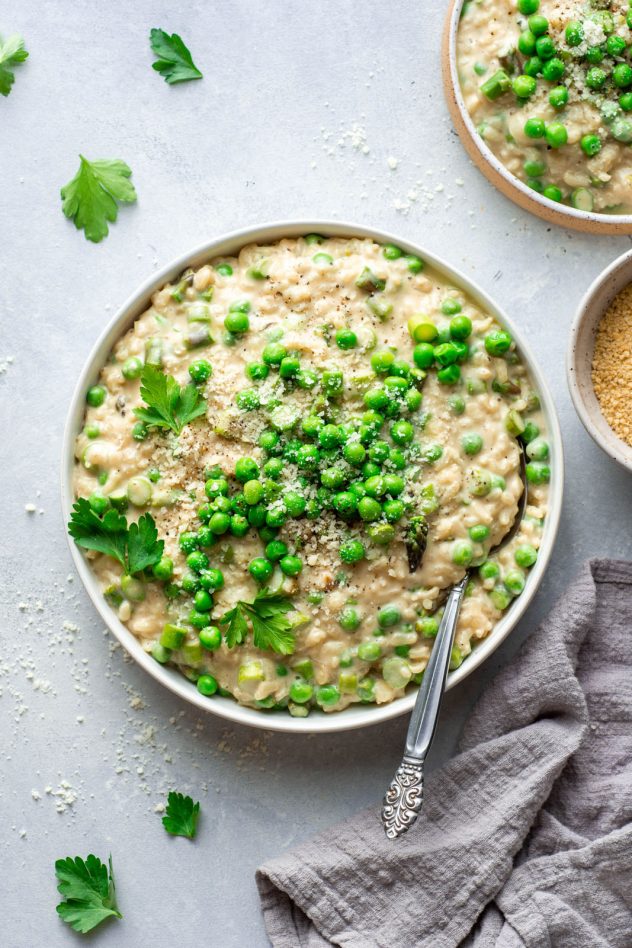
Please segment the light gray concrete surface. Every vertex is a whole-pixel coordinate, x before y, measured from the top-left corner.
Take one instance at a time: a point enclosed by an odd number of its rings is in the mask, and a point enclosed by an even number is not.
[[[380,797],[398,759],[405,720],[344,735],[300,740],[234,728],[190,710],[128,661],[104,630],[72,570],[59,503],[60,440],[69,397],[87,353],[113,311],[150,271],[222,231],[279,218],[340,217],[390,229],[421,243],[479,281],[520,324],[543,366],[559,410],[567,455],[566,499],[561,531],[551,568],[526,619],[488,663],[448,696],[433,756],[434,766],[449,757],[470,708],[498,668],[506,664],[586,556],[630,554],[631,479],[603,455],[581,428],[567,395],[563,362],[569,326],[577,302],[592,277],[630,245],[630,240],[586,237],[545,226],[500,197],[469,163],[445,113],[440,80],[439,40],[446,3],[322,1],[312,5],[284,0],[168,4],[162,0],[98,3],[24,0],[1,14],[0,33],[23,32],[30,54],[8,99],[1,101],[0,375],[2,538],[0,705],[2,716],[2,944],[10,948],[74,945],[78,939],[57,920],[53,862],[62,855],[113,853],[123,919],[100,929],[94,944],[131,948],[207,945],[242,948],[267,945],[253,880],[256,865]],[[94,157],[122,157],[132,166],[139,204],[123,209],[106,242],[92,246],[62,217],[58,189],[75,174],[79,152]],[[153,25],[182,33],[205,80],[170,89],[152,69],[147,33]],[[201,800],[203,815],[197,842],[167,838],[153,809],[173,786]]]

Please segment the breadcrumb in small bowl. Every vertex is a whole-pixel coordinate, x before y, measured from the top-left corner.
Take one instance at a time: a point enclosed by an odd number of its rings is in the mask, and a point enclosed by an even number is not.
[[[605,453],[628,470],[632,472],[632,249],[619,257],[597,277],[587,291],[580,304],[572,327],[567,356],[567,380],[574,406],[587,432]]]

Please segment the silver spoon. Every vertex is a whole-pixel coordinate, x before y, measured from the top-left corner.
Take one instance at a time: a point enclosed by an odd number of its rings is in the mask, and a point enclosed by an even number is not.
[[[384,797],[381,816],[387,838],[395,839],[402,835],[414,824],[421,809],[423,800],[423,766],[434,737],[447,678],[455,631],[465,590],[470,577],[469,569],[460,582],[452,588],[447,598],[443,615],[428,664],[425,670],[412,713],[407,734],[403,759]],[[524,446],[521,442],[520,467],[523,489],[515,519],[509,531],[497,545],[490,551],[490,555],[496,552],[513,538],[521,523],[527,502],[527,490]]]

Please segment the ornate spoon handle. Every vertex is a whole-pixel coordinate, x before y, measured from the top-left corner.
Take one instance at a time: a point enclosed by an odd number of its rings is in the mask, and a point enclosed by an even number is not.
[[[394,839],[406,832],[414,823],[421,808],[423,799],[423,765],[435,733],[449,665],[455,630],[464,593],[469,577],[467,572],[461,582],[453,587],[448,597],[433,649],[415,702],[407,734],[404,757],[385,795],[382,810],[382,821],[387,837]]]

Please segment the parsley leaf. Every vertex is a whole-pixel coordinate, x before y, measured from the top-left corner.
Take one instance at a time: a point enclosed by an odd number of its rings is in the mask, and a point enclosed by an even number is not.
[[[206,412],[206,402],[194,385],[189,384],[181,388],[173,377],[165,374],[157,366],[145,365],[142,372],[140,394],[148,406],[134,409],[135,415],[147,425],[173,430],[178,436],[186,424]]]
[[[173,84],[202,78],[203,76],[193,62],[191,54],[179,35],[175,34],[170,35],[161,29],[151,29],[150,38],[151,49],[158,58],[152,65],[153,69],[160,73],[168,84]]]
[[[64,898],[56,907],[57,914],[77,932],[86,933],[90,931],[110,916],[123,918],[117,907],[111,855],[108,860],[109,868],[97,857],[91,854],[84,860],[80,857],[62,859],[55,862],[55,871],[58,881],[58,890]]]
[[[228,626],[225,632],[225,640],[228,648],[243,642],[250,627],[253,633],[253,639],[255,646],[263,650],[271,650],[280,654],[292,654],[295,647],[295,641],[292,624],[286,614],[294,609],[291,600],[282,594],[265,589],[259,592],[252,603],[240,601],[219,619],[219,623]]]
[[[195,837],[200,807],[199,802],[194,803],[191,797],[183,795],[177,792],[171,791],[168,795],[166,814],[162,819],[163,827],[172,835],[184,836],[190,839]]]
[[[67,218],[73,219],[77,229],[83,229],[87,239],[93,242],[99,242],[109,234],[107,221],[116,222],[118,211],[117,202],[132,203],[136,201],[136,194],[133,184],[129,181],[132,171],[124,161],[115,159],[104,159],[91,162],[80,154],[80,165],[79,170],[73,179],[61,189],[62,205],[63,212]]]
[[[101,518],[96,514],[87,499],[81,498],[74,504],[68,528],[70,534],[78,545],[84,548],[94,550],[114,558],[122,565],[129,575],[137,573],[157,563],[162,557],[165,541],[159,540],[154,520],[150,514],[143,514],[136,523],[127,524],[126,518],[111,508]]]
[[[14,34],[8,38],[4,43],[0,37],[0,94],[7,98],[11,90],[15,77],[11,67],[25,61],[28,57],[28,53],[24,47],[24,39],[18,34]]]

